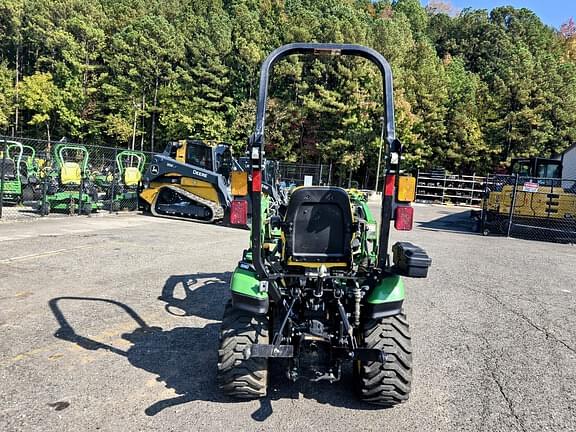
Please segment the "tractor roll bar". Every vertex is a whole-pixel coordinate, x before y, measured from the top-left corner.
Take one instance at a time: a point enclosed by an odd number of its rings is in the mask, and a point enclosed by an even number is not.
[[[252,173],[261,171],[263,167],[264,137],[269,80],[270,71],[276,62],[285,57],[296,54],[329,55],[348,55],[366,58],[376,65],[382,74],[383,82],[383,119],[384,135],[387,145],[385,150],[387,155],[391,152],[400,152],[400,144],[395,135],[393,84],[392,74],[390,66],[386,59],[378,52],[370,48],[358,45],[348,44],[302,43],[293,43],[278,48],[267,57],[261,67],[260,76],[260,83],[257,107],[255,132],[250,139],[250,154]],[[251,186],[250,194],[252,202],[252,219],[251,242],[253,262],[259,279],[264,280],[269,277],[262,255],[261,222],[261,190]],[[383,269],[387,266],[388,258],[387,252],[390,232],[390,222],[392,213],[393,197],[382,193],[382,212],[381,217],[378,262],[379,268]],[[387,184],[387,178],[392,171],[391,158],[386,156],[384,184]]]

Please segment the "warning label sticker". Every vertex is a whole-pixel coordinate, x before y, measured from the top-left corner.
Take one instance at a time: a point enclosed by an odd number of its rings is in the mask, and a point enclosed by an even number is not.
[[[523,184],[523,191],[526,192],[531,192],[533,193],[538,192],[539,187],[539,183],[527,182]]]

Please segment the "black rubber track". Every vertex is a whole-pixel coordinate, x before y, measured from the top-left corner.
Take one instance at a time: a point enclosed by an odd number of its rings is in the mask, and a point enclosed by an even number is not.
[[[386,354],[386,363],[376,362],[358,362],[355,366],[357,390],[360,398],[369,403],[390,407],[408,400],[411,386],[412,350],[408,323],[404,311],[398,315],[377,320],[371,320],[365,323],[362,336],[365,348],[378,349]]]
[[[233,308],[230,301],[226,305],[221,326],[218,368],[218,380],[219,386],[225,394],[237,398],[252,399],[266,396],[268,373],[268,359],[258,358],[245,359],[245,351],[248,346],[256,343],[269,344],[268,321],[266,315],[256,315]]]

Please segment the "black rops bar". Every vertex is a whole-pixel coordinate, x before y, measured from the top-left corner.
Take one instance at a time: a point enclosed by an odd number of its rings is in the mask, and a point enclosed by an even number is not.
[[[384,185],[388,176],[394,171],[389,155],[391,151],[400,153],[400,144],[395,135],[395,130],[393,98],[393,82],[391,69],[389,64],[383,56],[373,49],[359,45],[345,44],[296,43],[279,47],[268,56],[261,67],[259,93],[257,107],[255,132],[250,140],[251,152],[250,156],[252,170],[262,170],[263,166],[264,132],[270,70],[277,61],[290,55],[297,54],[330,55],[348,55],[362,57],[372,61],[379,69],[383,78],[383,118],[385,131],[386,148]],[[262,258],[261,239],[261,211],[256,210],[261,208],[261,191],[255,192],[252,187],[250,193],[253,206],[251,238],[253,262],[259,279],[264,280],[269,277]],[[393,196],[387,196],[383,192],[382,202],[378,262],[378,268],[385,269],[388,264],[388,249],[390,230],[390,222],[392,214]]]

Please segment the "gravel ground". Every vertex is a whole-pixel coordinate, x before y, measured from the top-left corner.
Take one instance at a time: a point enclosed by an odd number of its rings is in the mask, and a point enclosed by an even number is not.
[[[227,281],[248,240],[248,232],[213,226],[157,219],[138,215],[34,220],[27,223],[0,223],[0,430],[93,431],[143,430],[214,431],[282,430],[477,431],[576,431],[576,247],[495,237],[482,237],[472,233],[466,211],[439,207],[417,207],[417,228],[411,233],[394,233],[394,240],[407,239],[426,248],[434,261],[428,280],[407,280],[407,308],[412,326],[414,354],[413,395],[408,403],[388,411],[364,405],[354,399],[350,370],[339,384],[289,383],[275,376],[268,400],[237,403],[223,398],[214,384],[219,322],[227,296]]]

